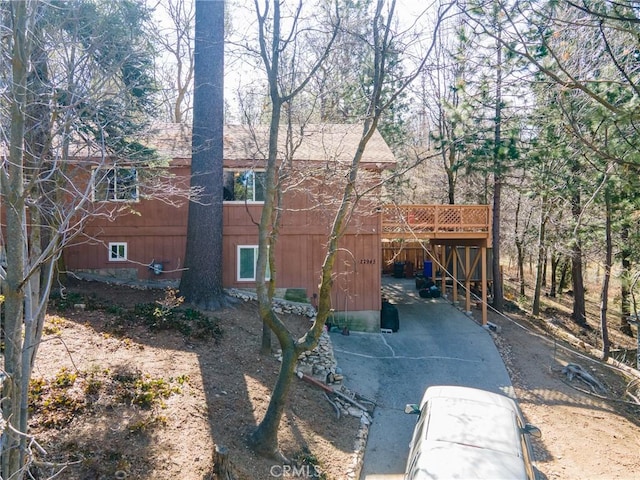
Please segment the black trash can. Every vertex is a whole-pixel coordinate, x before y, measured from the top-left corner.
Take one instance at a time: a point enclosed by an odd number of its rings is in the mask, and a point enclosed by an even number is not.
[[[405,276],[405,271],[404,273],[405,267],[405,263],[403,262],[395,262],[394,265],[394,278],[404,278]]]
[[[387,301],[382,301],[382,307],[380,317],[380,328],[390,330],[393,332],[397,332],[399,329],[399,314],[396,306],[393,305]]]

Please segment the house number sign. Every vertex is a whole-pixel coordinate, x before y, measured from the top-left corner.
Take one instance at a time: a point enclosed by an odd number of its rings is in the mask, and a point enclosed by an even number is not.
[[[365,264],[372,265],[376,263],[376,259],[370,259],[364,258],[360,260],[360,264]]]

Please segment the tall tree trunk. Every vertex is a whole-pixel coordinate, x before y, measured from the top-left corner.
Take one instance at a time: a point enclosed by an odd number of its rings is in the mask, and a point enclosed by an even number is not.
[[[602,356],[603,360],[608,360],[610,353],[610,346],[607,321],[608,298],[613,254],[613,245],[611,229],[611,201],[609,187],[607,186],[604,193],[605,197],[605,231],[606,235],[605,262],[605,270],[602,287],[601,296],[600,321],[602,340]]]
[[[517,255],[517,263],[520,298],[525,298],[524,260],[524,243],[523,238],[525,234],[526,228],[523,228],[524,232],[520,232],[520,214],[522,203],[522,195],[519,191],[516,207],[515,216],[515,243]]]
[[[572,266],[571,271],[573,291],[573,305],[572,318],[578,325],[586,326],[586,319],[585,296],[583,278],[583,265],[581,243],[579,239],[576,239],[572,247]]]
[[[520,297],[525,297],[526,293],[525,288],[526,285],[524,271],[524,247],[521,241],[517,240],[516,241],[517,260],[517,264],[519,283],[519,291]]]
[[[569,268],[571,264],[571,258],[563,258],[561,265],[561,270],[557,293],[560,294],[566,289],[567,282],[569,272]]]
[[[446,164],[446,170],[448,190],[448,203],[452,205],[455,204],[455,191],[456,175],[455,171],[456,157],[456,147],[455,142],[452,142],[448,150],[448,164]]]
[[[561,256],[557,252],[553,252],[551,256],[551,284],[549,294],[550,298],[555,298],[557,294],[557,282],[558,268],[561,260]]]
[[[273,291],[272,285],[275,280],[275,272],[271,272],[271,282],[266,282],[266,270],[271,258],[269,252],[276,216],[278,180],[277,176],[278,144],[280,123],[284,101],[279,91],[280,47],[280,1],[276,0],[273,5],[273,41],[270,52],[266,52],[264,28],[265,17],[260,18],[260,33],[263,45],[263,59],[267,69],[271,114],[269,129],[269,143],[267,159],[265,186],[265,198],[262,208],[258,234],[258,255],[256,269],[256,287],[260,316],[263,322],[261,352],[266,353],[270,351],[271,331],[275,334],[282,350],[283,358],[277,382],[272,394],[267,411],[256,429],[251,435],[249,441],[254,450],[260,454],[271,457],[280,457],[278,442],[278,430],[284,409],[284,405],[293,375],[297,358],[295,354],[295,344],[289,332],[275,314],[272,307]],[[264,59],[269,55],[271,60]]]
[[[4,331],[4,376],[1,405],[3,419],[17,432],[21,432],[22,407],[24,403],[22,397],[22,385],[23,367],[22,363],[24,300],[24,269],[27,261],[26,210],[24,199],[24,153],[25,119],[29,54],[29,42],[27,28],[28,2],[14,2],[11,6],[13,35],[11,101],[10,110],[11,120],[9,136],[9,164],[1,174],[1,190],[6,200],[5,211],[6,232],[5,243],[7,260],[6,277],[2,283],[2,291],[4,298],[2,327]],[[15,433],[7,427],[2,433],[1,450],[1,478],[19,480],[23,478],[22,468],[25,460],[26,438]]]
[[[631,316],[631,303],[630,280],[632,275],[631,268],[631,256],[632,252],[629,246],[629,225],[624,225],[621,231],[620,237],[621,251],[620,253],[622,269],[620,275],[621,280],[620,284],[621,306],[620,329],[623,333],[629,336],[633,336],[631,325],[628,321]]]
[[[224,304],[222,277],[223,207],[223,177],[224,91],[223,85],[224,73],[224,0],[196,0],[195,47],[194,95],[191,176],[191,186],[201,192],[199,198],[189,204],[185,267],[180,284],[180,293],[186,301],[205,309],[216,309]]]
[[[498,29],[496,72],[495,126],[494,135],[494,162],[493,211],[492,234],[492,253],[493,295],[493,308],[499,312],[502,312],[504,307],[503,290],[500,263],[500,245],[501,237],[500,233],[501,219],[502,168],[502,141],[501,132],[502,110],[502,58],[501,27],[498,23]]]
[[[582,208],[580,191],[577,185],[579,177],[583,174],[578,163],[574,162],[572,166],[572,174],[575,184],[571,199],[571,211],[575,224],[575,229],[571,246],[571,269],[573,292],[573,304],[572,317],[573,321],[582,326],[586,326],[586,317],[585,296],[583,274],[583,257],[580,227]]]
[[[535,284],[532,307],[532,314],[536,316],[540,315],[540,300],[542,288],[542,281],[546,248],[545,241],[546,234],[547,212],[548,207],[546,193],[542,199],[540,213],[540,220],[538,240],[538,254],[537,263]]]

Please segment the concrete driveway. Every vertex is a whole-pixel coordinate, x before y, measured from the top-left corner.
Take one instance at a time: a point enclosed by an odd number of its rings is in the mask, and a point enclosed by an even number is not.
[[[445,299],[424,299],[419,297],[413,280],[384,277],[383,290],[388,299],[399,309],[400,329],[395,333],[368,333],[350,332],[349,336],[338,333],[331,334],[336,360],[344,375],[347,387],[367,397],[375,400],[377,404],[370,429],[360,480],[369,480],[396,477],[404,473],[408,454],[408,447],[416,418],[403,412],[406,403],[418,403],[427,386],[442,384],[470,386],[512,395],[511,383],[503,362],[488,332]]]

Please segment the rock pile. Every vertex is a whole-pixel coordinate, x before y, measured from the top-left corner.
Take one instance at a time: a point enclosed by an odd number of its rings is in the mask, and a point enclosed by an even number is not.
[[[313,318],[317,312],[311,304],[294,302],[278,298],[273,298],[274,311],[279,314],[288,313]],[[245,301],[257,301],[257,295],[254,291],[238,289],[226,289],[226,293],[231,296]]]
[[[298,376],[305,374],[325,383],[328,384],[340,383],[343,378],[340,371],[337,367],[330,338],[327,332],[324,330],[319,339],[318,345],[312,350],[304,352],[298,358],[297,372]]]

